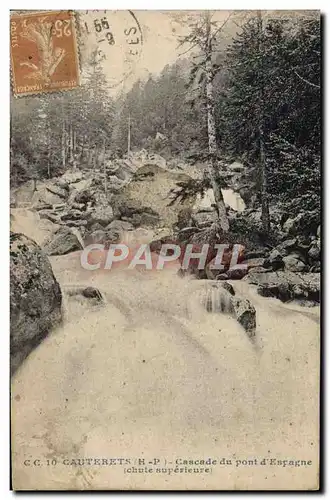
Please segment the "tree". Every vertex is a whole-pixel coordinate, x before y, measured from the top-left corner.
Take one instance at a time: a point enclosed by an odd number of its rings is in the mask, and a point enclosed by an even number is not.
[[[192,67],[190,83],[195,91],[197,82],[197,89],[202,91],[206,100],[207,118],[208,151],[207,172],[214,194],[221,229],[225,234],[229,229],[229,224],[221,188],[225,186],[219,171],[219,158],[216,137],[215,110],[214,90],[213,85],[214,78],[219,69],[217,65],[213,64],[214,54],[214,44],[216,36],[218,36],[230,17],[230,14],[220,26],[216,22],[212,21],[212,16],[210,11],[205,11],[196,22],[190,23],[190,33],[181,39],[181,45],[189,44],[191,50],[197,47],[198,51],[195,62]]]
[[[237,34],[227,52],[228,79],[224,96],[220,98],[222,103],[219,121],[224,132],[222,136],[222,147],[229,156],[241,159],[249,168],[249,179],[251,192],[257,191],[265,218],[263,222],[264,230],[269,228],[267,204],[272,201],[283,203],[283,210],[295,216],[304,206],[310,210],[319,209],[320,147],[320,20],[301,18],[293,20],[289,18],[270,19],[265,16],[255,16],[242,26],[241,32]]]

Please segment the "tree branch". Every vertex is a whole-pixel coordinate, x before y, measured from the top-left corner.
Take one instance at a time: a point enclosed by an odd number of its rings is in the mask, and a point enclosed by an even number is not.
[[[311,82],[310,82],[298,74],[296,70],[294,70],[294,72],[298,78],[309,85],[318,89],[320,89],[320,86]]]
[[[180,57],[188,53],[189,52],[198,45],[198,41],[192,45],[185,51],[178,55],[178,57]],[[189,43],[188,41],[187,43]]]
[[[211,40],[213,40],[217,34],[221,31],[228,21],[232,16],[234,13],[235,12],[231,11],[221,26],[217,29],[213,35],[212,34]]]

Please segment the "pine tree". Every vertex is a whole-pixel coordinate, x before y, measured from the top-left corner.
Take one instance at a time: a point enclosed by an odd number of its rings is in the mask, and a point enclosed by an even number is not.
[[[218,65],[214,64],[214,49],[216,36],[220,35],[221,31],[228,20],[230,16],[219,26],[217,22],[212,21],[212,16],[210,11],[205,11],[196,22],[190,24],[190,33],[181,40],[182,45],[188,44],[191,49],[198,47],[197,59],[192,68],[190,82],[192,87],[192,91],[196,90],[196,81],[197,83],[197,90],[200,90],[199,99],[205,99],[206,104],[207,120],[208,151],[207,172],[213,190],[218,213],[220,227],[225,234],[229,229],[229,224],[221,188],[225,187],[219,171],[219,158],[216,137],[214,85],[214,78],[219,69]]]

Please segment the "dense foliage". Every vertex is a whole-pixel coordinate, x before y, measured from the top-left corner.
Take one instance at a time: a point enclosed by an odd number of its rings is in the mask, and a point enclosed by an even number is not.
[[[227,54],[228,78],[226,88],[225,97],[222,101],[222,112],[218,122],[223,130],[221,141],[223,149],[234,158],[240,157],[250,168],[251,177],[260,192],[260,126],[262,128],[265,151],[265,160],[268,179],[268,191],[270,196],[285,203],[289,211],[295,213],[300,206],[311,209],[319,207],[320,175],[321,108],[320,93],[320,21],[302,19],[294,25],[286,20],[270,20],[264,24],[261,36],[258,32],[258,19],[252,19],[243,28],[241,33],[236,37]]]

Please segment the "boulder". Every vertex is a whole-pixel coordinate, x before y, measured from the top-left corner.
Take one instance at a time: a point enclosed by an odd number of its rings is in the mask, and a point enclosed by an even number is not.
[[[245,265],[249,271],[252,268],[263,267],[265,263],[265,258],[259,257],[260,258],[248,259],[242,262],[242,265]]]
[[[239,324],[241,324],[250,337],[254,337],[256,332],[256,311],[254,307],[248,299],[240,298],[236,297],[232,297],[232,303],[234,311],[234,315]]]
[[[269,250],[266,248],[262,248],[258,249],[252,250],[246,252],[245,254],[245,258],[246,260],[262,258],[269,254]]]
[[[275,247],[270,253],[264,264],[265,267],[270,267],[275,271],[280,269],[283,268],[283,259],[281,254]]]
[[[283,256],[285,256],[289,254],[290,252],[291,251],[296,248],[298,243],[297,238],[293,238],[291,239],[287,239],[281,243],[276,247],[276,250]]]
[[[62,221],[73,220],[80,220],[84,219],[84,213],[79,210],[75,209],[72,209],[62,214],[61,215],[61,219]]]
[[[149,209],[148,211],[142,211],[138,213],[134,213],[131,217],[123,217],[123,220],[131,222],[135,227],[146,227],[148,228],[153,227],[157,227],[159,226],[160,218],[158,214]]]
[[[83,248],[77,237],[69,228],[65,227],[61,227],[55,234],[52,239],[48,240],[44,245],[43,249],[47,255],[63,255],[79,250]]]
[[[286,256],[283,259],[284,265],[286,270],[294,272],[302,272],[306,270],[306,264],[294,254]]]
[[[254,337],[256,332],[256,310],[249,300],[236,295],[233,286],[226,282],[212,281],[208,281],[205,288],[205,294],[201,295],[204,306],[208,312],[219,313],[219,312],[228,314],[237,320],[247,333],[250,338]]]
[[[92,224],[87,224],[89,227],[89,232],[92,233],[95,231],[100,230],[104,231],[105,230],[104,226],[97,222]]]
[[[55,185],[67,191],[69,191],[70,188],[68,183],[65,179],[61,177],[55,181]]]
[[[225,273],[220,273],[222,274],[218,274],[215,279],[219,281],[229,280],[228,279],[228,275]]]
[[[59,185],[53,184],[55,185],[50,185],[46,186],[46,189],[51,193],[60,197],[61,198],[66,199],[68,196],[68,190],[58,186]]]
[[[54,204],[61,203],[63,202],[63,198],[57,194],[55,194],[49,190],[47,185],[42,184],[38,188],[33,194],[31,201],[32,206],[33,208],[38,206],[42,203],[53,206]]]
[[[87,226],[87,221],[83,220],[67,220],[64,222],[63,220],[62,224],[68,227],[72,227],[79,228]]]
[[[313,242],[308,252],[308,256],[310,261],[314,262],[315,261],[319,261],[320,259],[320,254],[321,250],[320,245],[320,240],[315,240],[317,241]]]
[[[148,163],[137,169],[130,181],[118,193],[114,194],[111,203],[113,207],[116,218],[129,221],[136,225],[140,222],[147,227],[173,227],[177,222],[179,210],[183,208],[192,208],[196,198],[195,194],[186,197],[181,203],[173,198],[175,193],[178,193],[184,183],[193,182],[192,178],[186,174],[170,171],[155,162],[161,161],[156,155],[151,161],[148,157]],[[143,216],[135,216],[134,220],[130,220],[133,214],[143,214]],[[128,212],[129,205],[134,206],[134,211]],[[158,216],[150,217],[149,209]]]
[[[51,329],[61,322],[62,316],[61,306],[62,302],[62,296],[60,287],[54,276],[49,260],[38,245],[31,239],[21,234],[11,232],[10,239],[10,344],[11,372],[13,374],[28,355],[47,335]]]
[[[229,295],[235,296],[235,291],[232,285],[226,281],[225,281],[221,283],[221,286],[231,294]]]
[[[50,210],[41,210],[43,211],[39,211],[39,215],[40,219],[47,219],[52,222],[56,224],[60,223],[60,217],[58,213],[54,213],[54,211]]]
[[[71,197],[70,198],[71,204],[76,203],[84,205],[88,203],[89,202],[94,202],[95,200],[95,195],[90,187],[86,187],[86,188],[79,190],[76,187]]]
[[[267,297],[274,297],[279,299],[284,302],[295,299],[301,299],[301,292],[303,290],[304,298],[312,301],[319,302],[320,298],[320,273],[298,273],[287,271],[278,271],[276,272],[261,273],[253,272],[250,273],[243,279],[252,284],[257,285],[257,292],[261,295]]]
[[[238,268],[232,267],[227,270],[226,271],[227,279],[232,280],[240,280],[245,276],[246,276],[248,272],[248,268],[246,267],[242,268]]]
[[[251,267],[248,271],[248,273],[258,272],[258,273],[262,272],[260,273],[268,272],[272,272],[272,270],[271,269],[267,269],[263,267]]]
[[[117,220],[113,220],[106,228],[106,230],[113,230],[111,229],[117,230],[122,232],[126,231],[130,231],[134,229],[134,225],[127,221]]]
[[[49,203],[47,203],[43,201],[40,201],[33,204],[33,208],[37,211],[46,210],[52,209],[54,207]]]
[[[103,226],[107,226],[114,218],[114,216],[112,208],[110,205],[99,205],[94,207],[93,207],[91,211],[88,213],[88,219],[89,225],[91,225],[95,223],[99,223]]]
[[[86,311],[92,311],[99,308],[105,305],[105,301],[103,296],[99,289],[91,286],[86,287],[72,286],[66,286],[62,288],[66,300],[67,308],[70,312],[70,316],[72,319],[72,313],[79,315],[86,313]]]
[[[194,223],[195,223],[197,227],[202,228],[210,226],[210,225],[218,220],[218,217],[216,211],[212,209],[206,209],[202,210],[192,214],[192,219]]]
[[[63,181],[68,184],[76,183],[82,180],[83,178],[83,173],[79,171],[67,171],[61,176],[60,180]]]
[[[319,225],[319,218],[320,220],[319,214],[315,211],[306,211],[299,214],[293,218],[288,218],[283,225],[283,229],[286,233],[291,235],[306,234],[317,234],[317,229]]]
[[[101,293],[97,288],[93,287],[88,287],[82,290],[82,295],[87,298],[92,299],[97,299],[97,301],[101,302],[104,300]]]

